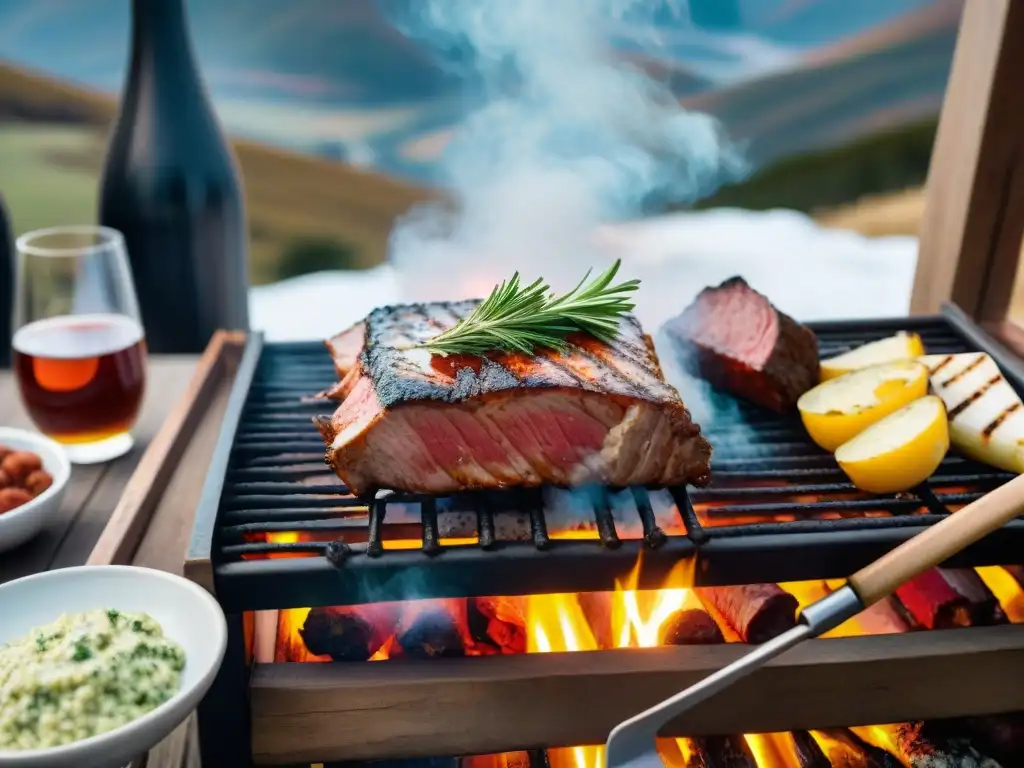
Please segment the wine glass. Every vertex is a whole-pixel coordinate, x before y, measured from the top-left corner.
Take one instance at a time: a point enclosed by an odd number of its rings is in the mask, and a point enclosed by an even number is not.
[[[63,226],[34,231],[18,237],[13,346],[13,366],[22,401],[29,415],[39,430],[64,445],[72,463],[86,464],[105,462],[127,453],[134,445],[130,432],[137,419],[146,383],[146,347],[133,282],[122,235],[116,230],[98,226]]]

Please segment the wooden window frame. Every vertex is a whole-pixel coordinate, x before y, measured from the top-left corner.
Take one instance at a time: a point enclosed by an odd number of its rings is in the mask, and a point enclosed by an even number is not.
[[[1024,235],[1024,9],[1023,0],[965,0],[951,72],[944,100],[926,185],[926,203],[920,231],[918,260],[911,301],[911,314],[935,313],[945,301],[953,303],[1024,356],[1024,330],[1009,318]]]

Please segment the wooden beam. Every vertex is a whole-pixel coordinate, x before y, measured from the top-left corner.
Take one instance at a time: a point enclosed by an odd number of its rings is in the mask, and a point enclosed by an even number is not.
[[[216,331],[199,361],[188,387],[168,414],[160,430],[150,443],[123,489],[119,500],[88,560],[90,565],[122,564],[131,563],[137,547],[170,480],[185,453],[218,383],[229,373],[224,369],[232,359],[236,360],[245,341],[245,333]]]
[[[921,226],[919,256],[910,310],[915,314],[936,312],[944,301],[953,301],[978,321],[1002,321],[1011,303],[1024,228],[1024,101],[1020,98],[1021,74],[1024,70],[1024,3],[1014,0],[969,0],[965,3],[950,77],[941,114],[926,189],[926,204]]]
[[[1007,319],[984,324],[983,329],[1024,361],[1024,328],[1011,319]]]
[[[251,689],[254,763],[262,765],[333,760],[354,760],[489,753],[528,748],[603,743],[612,726],[682,689],[750,650],[749,646],[733,645],[516,655],[480,658],[360,663],[256,664]],[[1024,625],[811,641],[793,649],[671,724],[665,735],[702,735],[831,727],[1024,710]]]

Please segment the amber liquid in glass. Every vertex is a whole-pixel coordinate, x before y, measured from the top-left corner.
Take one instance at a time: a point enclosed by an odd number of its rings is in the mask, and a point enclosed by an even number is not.
[[[26,325],[13,334],[14,368],[23,402],[32,420],[41,431],[60,442],[68,444],[94,443],[128,432],[135,423],[144,393],[146,347],[142,329],[136,321],[122,315],[74,315],[46,319]]]

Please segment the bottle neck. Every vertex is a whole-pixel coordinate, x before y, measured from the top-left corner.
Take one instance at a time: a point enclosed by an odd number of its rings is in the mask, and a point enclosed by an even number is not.
[[[185,0],[132,0],[132,72],[138,71],[146,58],[152,57],[163,63],[191,68],[195,67],[190,39]]]

